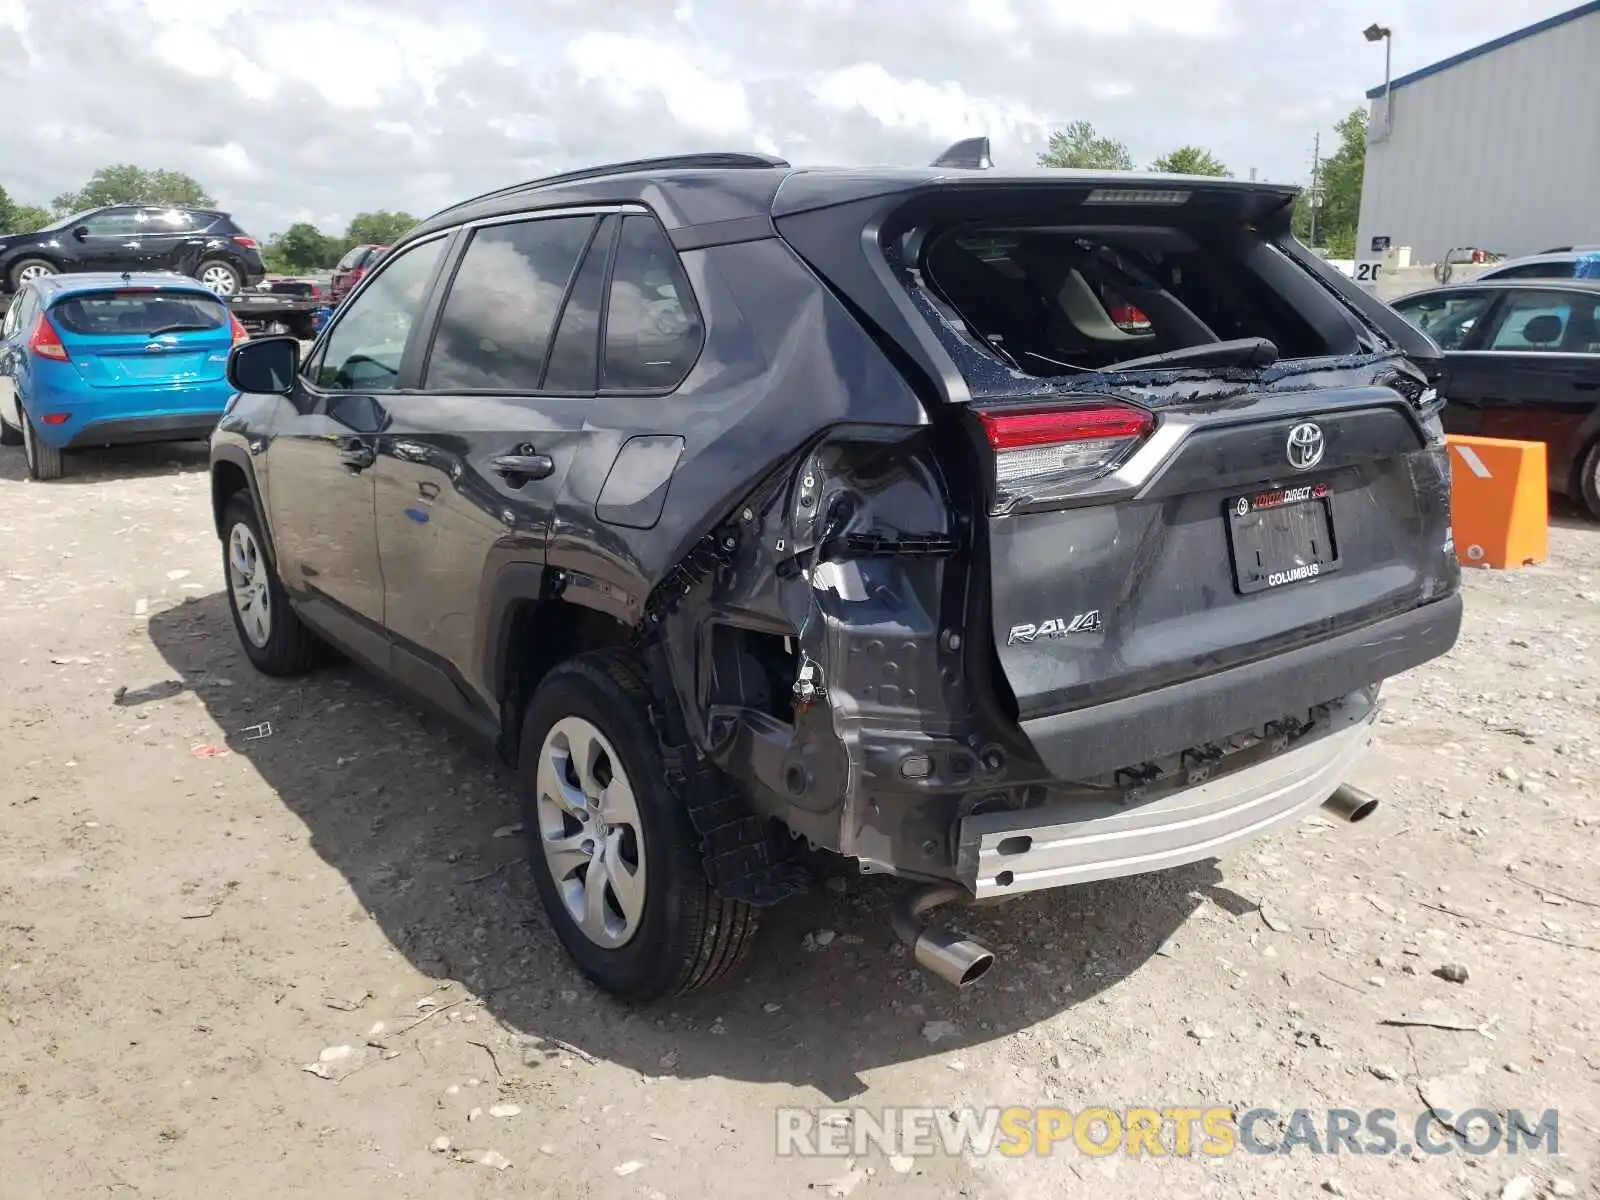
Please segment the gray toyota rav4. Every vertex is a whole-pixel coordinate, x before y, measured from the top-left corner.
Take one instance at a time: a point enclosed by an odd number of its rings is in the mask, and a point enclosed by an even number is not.
[[[985,147],[959,146],[931,169],[800,169],[762,155],[706,154],[609,165],[512,186],[438,213],[397,243],[304,356],[293,339],[256,339],[231,353],[236,397],[211,443],[215,517],[243,650],[267,674],[301,673],[336,648],[492,741],[523,782],[530,864],[554,929],[581,969],[606,990],[639,1000],[696,987],[726,972],[751,948],[759,912],[807,888],[825,854],[909,881],[891,921],[922,964],[953,983],[971,983],[993,962],[982,945],[928,922],[933,904],[1030,892],[1208,859],[1327,803],[1353,817],[1372,807],[1346,780],[1372,736],[1381,681],[1448,651],[1462,619],[1433,343],[1294,241],[1291,188],[1232,180],[988,169]]]

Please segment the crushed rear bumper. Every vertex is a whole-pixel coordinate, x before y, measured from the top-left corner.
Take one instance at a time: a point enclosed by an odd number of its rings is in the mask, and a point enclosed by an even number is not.
[[[1302,817],[1319,806],[1341,785],[1370,742],[1379,706],[1362,690],[1337,703],[1323,723],[1280,754],[1195,786],[1177,788],[1134,805],[1107,801],[1065,800],[1050,807],[972,815],[959,822],[958,877],[977,898],[1008,895],[1163,869],[1222,855],[1235,846]]]
[[[1087,779],[1210,741],[1221,731],[1250,729],[1393,677],[1447,653],[1458,637],[1464,604],[1457,592],[1433,603],[1263,659],[1129,697],[1021,721],[1021,727],[1045,766],[1059,779]]]

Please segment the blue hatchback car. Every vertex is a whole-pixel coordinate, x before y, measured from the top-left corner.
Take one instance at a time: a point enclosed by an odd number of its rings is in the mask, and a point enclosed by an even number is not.
[[[64,451],[89,446],[208,438],[233,393],[224,376],[230,349],[249,336],[224,303],[209,289],[182,275],[163,273],[65,274],[32,279],[15,294],[0,326],[0,445],[22,445],[30,477],[44,481],[62,476]]]

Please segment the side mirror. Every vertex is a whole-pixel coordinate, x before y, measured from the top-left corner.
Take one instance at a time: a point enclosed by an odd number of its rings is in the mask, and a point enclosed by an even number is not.
[[[298,340],[291,336],[279,336],[250,340],[234,347],[230,353],[226,373],[229,384],[240,393],[287,395],[291,392],[299,366],[300,348]]]
[[[86,240],[90,233],[88,226],[79,226],[72,230],[72,237],[78,241],[82,241]]]

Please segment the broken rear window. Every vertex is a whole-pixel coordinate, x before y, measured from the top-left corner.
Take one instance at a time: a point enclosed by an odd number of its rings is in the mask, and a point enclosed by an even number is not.
[[[1335,303],[1313,286],[1300,268],[1264,239],[1243,227],[1212,231],[1149,226],[1046,228],[965,227],[937,233],[924,242],[919,282],[947,322],[995,356],[1028,375],[1051,377],[1144,364],[1131,361],[1240,340],[1266,339],[1279,358],[1315,358],[1359,351],[1356,329],[1345,319],[1328,320],[1327,306]],[[1314,324],[1297,306],[1323,304],[1322,320]],[[1274,288],[1262,271],[1279,280]]]

